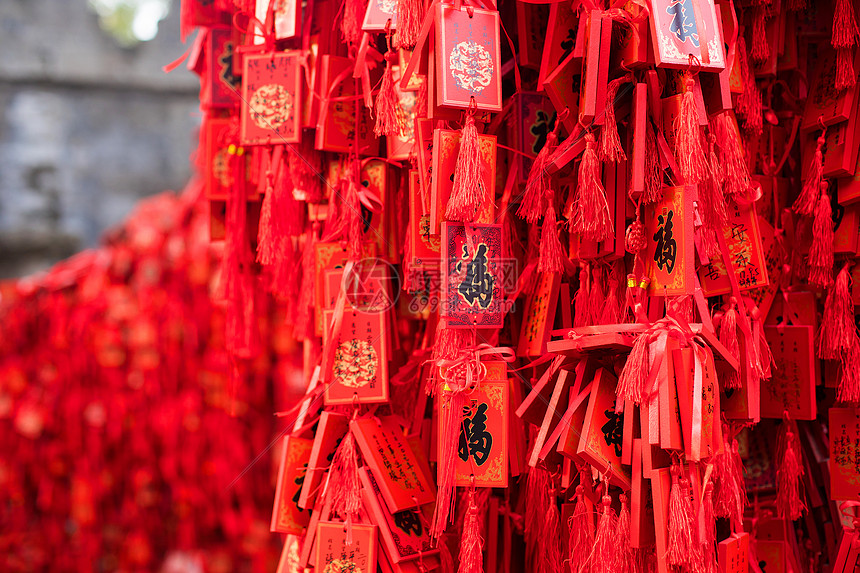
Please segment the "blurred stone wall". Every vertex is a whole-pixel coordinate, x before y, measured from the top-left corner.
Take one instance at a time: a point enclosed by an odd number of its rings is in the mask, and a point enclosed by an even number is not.
[[[168,75],[160,68],[183,54],[187,47],[179,41],[179,0],[174,0],[170,15],[160,23],[158,36],[131,49],[121,48],[111,36],[99,28],[97,16],[87,7],[87,0],[0,0],[0,279],[36,272],[82,249],[95,245],[106,229],[122,221],[141,197],[169,189],[182,190],[190,175],[189,155],[196,144],[196,129],[199,124],[197,78],[183,66]]]

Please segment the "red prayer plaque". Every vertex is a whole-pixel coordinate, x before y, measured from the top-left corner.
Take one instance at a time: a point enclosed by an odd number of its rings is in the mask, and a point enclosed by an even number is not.
[[[518,340],[517,356],[542,356],[546,351],[546,347],[553,325],[561,280],[560,273],[542,273],[532,296],[527,299],[525,313]]]
[[[831,481],[830,494],[831,500],[847,500],[860,501],[860,408],[829,408],[830,470]]]
[[[574,49],[577,44],[580,30],[584,32],[586,18],[579,19],[569,2],[555,2],[550,5],[549,17],[545,31],[545,35],[542,39],[543,47],[538,85],[543,85],[551,73],[574,53]],[[581,59],[581,53],[577,56]]]
[[[324,475],[330,465],[335,451],[348,430],[348,416],[327,411],[321,412],[308,463],[308,469],[302,484],[298,502],[299,508],[312,509],[322,483]]]
[[[207,38],[206,53],[208,84],[201,96],[201,105],[216,108],[232,108],[238,104],[241,80],[233,67],[233,42],[231,29],[218,27],[210,30]]]
[[[292,38],[296,36],[299,25],[300,4],[299,0],[273,0],[273,7],[275,38],[279,40]]]
[[[692,188],[679,187],[664,187],[662,200],[645,205],[645,233],[648,241],[645,252],[647,272],[650,278],[649,292],[656,295],[674,296],[692,294],[694,290],[694,257]]]
[[[718,543],[718,564],[720,573],[748,573],[749,569],[749,533],[737,533]]]
[[[814,331],[813,326],[764,326],[765,339],[770,348],[774,362],[771,372],[771,378],[761,382],[761,417],[781,419],[784,411],[788,411],[791,418],[798,420],[812,420],[816,419],[815,378],[814,370],[818,365],[813,351]]]
[[[508,420],[509,392],[507,378],[507,363],[499,361],[483,362],[486,369],[486,376],[470,395],[467,405],[463,408],[457,454],[454,469],[454,479],[457,486],[469,486],[474,474],[476,487],[508,487]],[[445,417],[441,412],[437,419],[439,425],[437,432],[442,432],[441,424]],[[437,457],[441,459],[442,439],[437,442]],[[440,408],[450,407],[450,401],[442,401]]]
[[[582,86],[582,59],[571,55],[558,66],[547,76],[543,85],[553,107],[557,110],[568,109],[569,113],[563,121],[563,126],[569,133],[573,133],[577,126],[578,112],[580,104],[580,94]],[[527,178],[528,171],[524,174]]]
[[[389,397],[387,343],[385,331],[385,314],[380,312],[363,312],[353,309],[344,309],[339,337],[334,340],[328,340],[328,336],[324,337],[324,348],[330,344],[335,346],[332,363],[323,365],[328,382],[325,389],[324,399],[325,405],[346,404],[353,404],[355,399],[364,404],[387,402]],[[335,311],[331,310],[324,312],[326,324],[330,324]]]
[[[416,456],[398,424],[390,418],[368,418],[350,421],[350,426],[365,462],[370,468],[377,481],[388,509],[393,513],[435,502],[435,487],[427,478]]]
[[[347,545],[345,524],[341,522],[322,522],[318,524],[316,539],[316,550],[315,571],[322,573],[338,573],[342,572],[369,573],[375,572],[377,568],[377,525],[352,524],[352,545]]]
[[[439,549],[433,546],[429,533],[429,526],[433,513],[433,504],[425,505],[418,509],[413,508],[394,513],[389,511],[383,499],[377,480],[367,468],[360,468],[360,474],[364,504],[377,525],[388,555],[394,563],[438,553]]]
[[[739,206],[733,201],[727,201],[728,220],[722,231],[730,259],[727,263],[736,276],[741,291],[759,288],[768,284],[767,265],[754,204]],[[731,284],[726,269],[726,263],[721,255],[710,260],[709,264],[701,267],[699,273],[703,294],[708,297],[731,293]]]
[[[442,256],[444,260],[441,316],[446,319],[447,326],[457,328],[502,328],[507,306],[503,291],[502,230],[501,225],[468,225],[446,222],[442,225]]]
[[[373,125],[369,110],[356,97],[356,81],[350,76],[355,64],[352,59],[324,54],[319,58],[319,93],[321,97],[320,109],[315,138],[315,149],[343,153],[349,153],[352,146],[357,144],[359,155],[376,155],[378,148],[378,141],[373,132]]]
[[[385,31],[387,22],[391,22],[390,27],[393,31],[397,26],[397,0],[368,0],[367,7],[362,26],[362,31],[376,32]]]
[[[432,189],[431,206],[431,234],[439,234],[441,223],[446,220],[445,213],[449,198],[453,190],[454,175],[460,148],[460,131],[436,129],[433,136],[432,169],[431,185]],[[486,194],[484,203],[476,218],[476,223],[490,223],[494,222],[495,207],[494,203],[495,191],[496,156],[496,135],[479,135],[479,149],[483,170],[483,183]]]
[[[275,532],[301,534],[308,523],[310,512],[301,508],[297,504],[307,468],[310,455],[314,441],[286,435],[282,440],[282,447],[280,464],[275,492],[274,506],[270,531]]]
[[[463,6],[459,11],[451,5],[436,3],[436,78],[438,103],[443,106],[467,108],[473,97],[478,110],[497,111],[502,110],[500,40],[499,33],[499,12]]]
[[[836,79],[837,71],[836,52],[828,46],[822,46],[822,50],[811,91],[807,99],[801,123],[801,130],[805,132],[819,130],[819,117],[826,127],[847,121],[854,110],[857,90],[856,85],[840,91],[836,87]],[[855,56],[854,66],[856,70],[858,61]]]
[[[695,57],[703,70],[721,71],[726,66],[723,40],[713,0],[649,0],[652,37],[655,57],[658,67],[670,67],[688,70],[691,64],[691,56]]]
[[[714,357],[709,347],[700,347],[699,352],[703,361],[699,364],[701,376],[701,392],[699,396],[700,405],[695,404],[695,357],[693,347],[673,350],[673,360],[683,436],[684,449],[687,459],[695,461],[712,456],[720,444],[714,444],[714,428],[719,425],[718,397],[719,385],[714,366]],[[701,416],[699,426],[695,427],[693,423],[695,407],[700,407]],[[695,453],[693,449],[694,440],[698,441]]]
[[[607,370],[600,368],[595,373],[581,438],[576,453],[587,461],[601,473],[608,472],[611,481],[626,490],[630,490],[631,480],[629,469],[621,465],[623,426],[623,414],[616,414],[615,409],[617,379]]]
[[[420,188],[420,176],[417,170],[411,170],[409,182],[410,204],[410,216],[409,231],[412,259],[408,263],[410,268],[431,269],[438,269],[441,246],[441,239],[439,235],[431,232],[429,201],[424,202],[424,196]]]
[[[242,95],[240,140],[245,145],[271,145],[285,143],[299,143],[301,139],[300,117],[301,94],[300,87],[300,56],[298,52],[284,52],[263,55],[247,54],[244,59],[243,88]]]
[[[524,92],[517,95],[517,112],[516,135],[520,148],[527,156],[519,156],[520,164],[519,176],[522,181],[526,181],[533,160],[546,143],[547,135],[551,132],[554,125],[556,113],[553,104],[542,94],[534,92]]]

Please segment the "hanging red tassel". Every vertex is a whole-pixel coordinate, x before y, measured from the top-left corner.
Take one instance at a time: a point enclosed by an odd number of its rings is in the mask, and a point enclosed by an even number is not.
[[[733,296],[731,297],[728,310],[726,310],[720,322],[719,340],[726,348],[729,353],[734,357],[739,360],[740,356],[739,344],[737,330],[737,303]],[[730,368],[726,368],[722,380],[724,389],[736,389],[741,387],[741,380],[740,373]]]
[[[601,131],[600,154],[601,161],[611,161],[613,162],[626,161],[627,157],[623,149],[618,132],[617,123],[615,112],[615,102],[618,91],[621,85],[630,81],[630,76],[622,76],[609,82],[606,95],[607,99],[604,118],[604,123]]]
[[[752,49],[750,54],[753,60],[758,63],[766,62],[770,56],[770,47],[767,40],[766,29],[766,22],[768,15],[769,6],[763,5],[758,5],[753,8],[752,25]]]
[[[552,573],[563,570],[563,562],[560,532],[560,515],[556,501],[555,491],[551,488],[549,491],[549,499],[543,527],[543,532],[539,540],[537,573]]]
[[[569,553],[568,562],[571,573],[583,573],[589,570],[591,552],[594,545],[594,525],[592,517],[584,501],[584,487],[580,484],[576,489],[575,503],[572,515],[568,520],[569,538]]]
[[[563,271],[565,255],[558,233],[558,226],[556,218],[555,209],[550,205],[546,210],[541,229],[540,256],[538,267],[538,271],[542,273],[547,272],[553,273]]]
[[[388,45],[388,49],[385,55],[386,65],[378,95],[375,104],[376,121],[374,129],[375,136],[396,136],[402,134],[405,124],[405,115],[401,107],[399,98],[393,78],[393,66],[397,63],[398,55],[391,47],[390,19],[386,24],[386,41]]]
[[[793,426],[786,412],[779,431],[777,461],[777,513],[780,518],[787,518],[793,520],[799,519],[807,509],[802,499],[802,484],[801,479],[804,473],[801,449],[799,439],[793,430]]]
[[[525,501],[524,536],[526,547],[526,562],[536,565],[540,560],[539,552],[541,540],[545,533],[547,512],[549,512],[550,497],[549,493],[552,489],[552,478],[546,469],[539,467],[529,467],[526,478]]]
[[[728,436],[728,429],[724,427],[725,442],[723,450],[713,457],[712,461],[714,469],[713,473],[716,486],[714,501],[714,512],[716,516],[729,519],[739,527],[743,521],[743,513],[746,502],[745,489],[743,479],[743,465],[739,454],[737,440],[730,440]]]
[[[608,278],[608,283],[607,294],[601,315],[598,324],[618,324],[621,320],[621,301],[622,295],[621,290],[625,284],[624,265],[623,260],[619,259],[613,263]]]
[[[465,123],[461,134],[459,151],[454,176],[453,188],[446,207],[446,218],[451,221],[468,222],[474,222],[477,214],[487,199],[487,190],[484,183],[484,166],[480,154],[478,133],[474,118],[474,110],[470,109],[466,116]]]
[[[618,517],[616,534],[618,559],[619,567],[616,571],[627,572],[633,572],[635,569],[635,557],[634,550],[631,544],[631,514],[628,500],[626,495],[623,492],[620,496],[620,501],[621,505]]]
[[[342,17],[340,29],[342,38],[344,42],[355,46],[360,43],[362,31],[361,27],[366,7],[364,0],[344,0],[342,7]]]
[[[646,333],[638,335],[634,343],[618,381],[617,394],[620,399],[618,405],[623,407],[623,400],[632,400],[636,405],[646,399],[650,389],[645,388],[650,370],[649,356],[650,342],[650,335]]]
[[[455,499],[454,494],[456,490],[454,483],[457,452],[463,408],[468,404],[468,395],[464,388],[457,387],[452,383],[447,390],[443,388],[441,392],[440,407],[441,424],[439,437],[440,443],[439,476],[435,508],[431,530],[431,536],[438,540],[449,524],[454,514]]]
[[[713,484],[709,481],[705,488],[704,493],[698,511],[698,539],[700,547],[698,554],[700,558],[700,562],[698,568],[703,573],[714,573],[717,571],[716,550],[716,522],[714,512],[712,492],[713,492]]]
[[[750,68],[749,57],[743,35],[739,35],[737,45],[741,75],[744,87],[744,91],[738,97],[735,110],[744,117],[744,130],[757,136],[762,132],[763,123],[761,94],[757,86],[754,74]]]
[[[716,147],[721,172],[723,176],[724,195],[732,195],[740,193],[745,193],[750,186],[750,177],[748,165],[744,155],[744,149],[735,120],[730,111],[725,111],[714,116],[708,127],[715,137]]]
[[[856,404],[860,401],[860,343],[855,332],[854,340],[845,348],[840,352],[840,366],[838,383],[837,388],[837,400],[841,402]]]
[[[574,209],[574,213],[571,230],[580,234],[583,238],[598,242],[604,241],[612,237],[613,227],[609,207],[604,188],[601,181],[600,166],[596,151],[596,143],[593,134],[589,132],[586,136],[586,147],[580,164]]]
[[[562,122],[563,115],[559,115],[556,119],[553,129],[547,136],[546,142],[533,162],[528,176],[524,194],[516,214],[530,223],[536,223],[549,205],[546,201],[554,201],[551,176],[548,172],[547,167],[550,157],[558,142],[557,133]]]
[[[816,149],[812,160],[810,164],[809,172],[805,180],[800,194],[792,205],[792,209],[798,214],[806,216],[810,216],[814,213],[816,205],[820,195],[821,186],[823,179],[823,161],[822,148],[825,142],[826,128],[822,128],[822,132],[817,141]]]
[[[723,184],[723,178],[721,169],[715,153],[715,138],[714,134],[709,134],[709,150],[708,175],[698,187],[699,191],[698,200],[699,213],[702,220],[702,226],[699,230],[706,256],[712,258],[720,254],[716,233],[721,233],[727,218],[725,198],[722,188]]]
[[[821,194],[815,214],[813,225],[813,238],[809,256],[809,273],[808,280],[810,284],[824,288],[829,286],[833,281],[832,275],[834,262],[833,245],[834,231],[833,224],[831,203],[827,181],[821,183]]]
[[[840,91],[852,87],[856,84],[856,74],[853,66],[854,50],[860,33],[856,20],[853,4],[851,0],[835,0],[831,43],[837,54],[836,89]]]
[[[646,121],[646,144],[645,167],[645,194],[643,198],[643,203],[652,203],[661,200],[663,195],[663,170],[660,163],[659,152],[655,133],[650,121]]]
[[[460,545],[458,573],[483,573],[483,556],[482,552],[483,542],[481,531],[482,517],[479,513],[479,509],[476,500],[474,483],[470,488],[468,494],[468,507],[465,515]]]
[[[599,325],[605,304],[605,298],[603,290],[604,286],[604,269],[598,264],[593,267],[591,288],[589,294],[588,304],[590,321],[592,325]]]
[[[361,485],[355,439],[351,431],[349,431],[339,445],[333,457],[325,494],[331,502],[331,508],[333,512],[345,520],[347,545],[352,545],[352,526],[353,520],[358,514],[361,509]]]
[[[312,324],[315,287],[314,256],[314,245],[318,242],[320,222],[314,221],[305,236],[301,261],[301,284],[294,332],[298,338],[303,340],[308,333]]]
[[[681,469],[677,464],[672,466],[672,483],[669,500],[668,527],[668,548],[666,557],[669,564],[674,566],[683,567],[695,561],[697,552],[697,548],[694,542],[695,529],[694,531],[695,517],[694,510],[690,496],[688,481],[685,476],[681,475]]]
[[[410,49],[414,47],[418,39],[424,18],[424,2],[421,0],[398,0],[396,12],[397,16],[397,32],[395,37],[398,47],[403,48]]]
[[[601,504],[601,509],[590,560],[591,570],[595,573],[609,573],[622,570],[622,556],[618,550],[618,521],[614,511],[611,506],[611,499],[610,495],[604,495]]]
[[[850,282],[850,262],[846,260],[837,276],[834,286],[828,290],[825,302],[823,316],[817,337],[816,350],[818,356],[823,359],[839,359],[841,350],[849,348],[857,337],[854,319],[854,306],[851,295]]]
[[[691,77],[686,80],[686,90],[683,96],[679,113],[672,124],[675,136],[675,155],[681,175],[686,184],[696,184],[704,180],[708,174],[708,166],[701,140],[701,130],[693,90],[695,83]]]
[[[574,327],[589,326],[589,319],[590,317],[588,309],[590,277],[588,265],[582,265],[579,274],[579,285],[574,300]]]

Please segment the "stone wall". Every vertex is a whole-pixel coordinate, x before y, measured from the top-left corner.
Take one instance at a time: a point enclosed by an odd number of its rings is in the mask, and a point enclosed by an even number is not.
[[[38,271],[79,250],[96,245],[104,230],[120,222],[141,197],[169,189],[182,190],[190,175],[189,155],[196,143],[196,128],[199,124],[197,77],[182,67],[167,75],[160,68],[187,50],[179,41],[179,0],[174,0],[170,15],[161,22],[157,38],[130,49],[121,48],[112,37],[99,28],[97,16],[87,8],[86,0],[0,0],[0,215],[0,279]]]

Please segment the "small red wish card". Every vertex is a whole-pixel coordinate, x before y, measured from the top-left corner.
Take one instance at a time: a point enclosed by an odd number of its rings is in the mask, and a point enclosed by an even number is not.
[[[218,108],[230,108],[236,105],[240,101],[238,97],[241,81],[233,67],[233,48],[232,31],[226,27],[217,27],[210,30],[207,38],[206,53],[206,58],[208,69],[208,82],[201,95],[201,105]]]
[[[540,356],[546,352],[546,344],[549,339],[555,317],[561,278],[560,273],[542,273],[539,278],[533,296],[526,301],[526,308],[518,340],[517,356]]]
[[[860,408],[829,408],[830,468],[831,484],[830,497],[834,500],[860,500]]]
[[[725,68],[725,49],[717,15],[714,0],[649,0],[651,29],[654,51],[658,67],[670,67],[688,69],[694,57],[701,69],[711,71],[719,71]]]
[[[360,155],[376,155],[378,148],[378,142],[373,133],[373,125],[369,110],[353,96],[357,95],[356,82],[349,72],[355,65],[352,59],[325,54],[320,56],[318,73],[320,78],[319,84],[321,100],[315,139],[315,149],[347,154],[355,144]]]
[[[298,506],[309,510],[313,508],[324,474],[331,462],[335,451],[348,430],[348,416],[328,411],[321,412],[308,463],[308,469],[302,484],[298,502]]]
[[[701,347],[697,350],[689,347],[673,350],[673,359],[683,433],[684,448],[687,459],[695,461],[709,457],[715,452],[714,431],[719,424],[718,399],[719,385],[714,367],[714,360],[710,347]],[[699,353],[700,390],[698,402],[696,398],[696,352]]]
[[[645,206],[645,230],[648,243],[646,249],[646,266],[651,280],[649,290],[652,294],[670,296],[692,294],[694,289],[694,256],[692,194],[693,189],[681,186],[663,188],[663,199]]]
[[[762,240],[758,225],[758,219],[754,205],[740,206],[733,201],[727,201],[728,222],[723,228],[723,235],[729,256],[729,265],[736,277],[741,290],[755,289],[768,284],[767,268]],[[710,260],[709,264],[701,267],[699,273],[703,294],[708,297],[726,294],[732,291],[723,256],[718,256]]]
[[[439,256],[441,249],[441,239],[439,235],[431,233],[430,214],[423,197],[420,187],[420,173],[416,170],[411,170],[409,182],[410,212],[409,232],[412,260],[407,262],[410,268],[439,268]]]
[[[441,313],[448,327],[501,328],[507,309],[503,291],[504,281],[502,254],[502,225],[468,225],[446,222],[442,225],[442,257],[444,264],[442,276]]]
[[[468,402],[463,408],[458,445],[458,454],[455,460],[455,486],[469,486],[474,475],[476,487],[508,487],[508,416],[509,394],[506,363],[501,360],[481,363],[487,368],[485,377],[470,395]],[[440,412],[437,431],[441,433],[443,429],[441,425],[445,416]],[[442,440],[438,440],[438,455],[441,460]],[[450,401],[442,401],[440,408],[450,407]]]
[[[774,364],[771,370],[771,378],[761,381],[761,417],[781,419],[786,410],[792,419],[803,420],[814,420],[817,416],[815,393],[815,369],[817,365],[813,349],[814,331],[812,326],[764,326],[765,339],[772,353]]]
[[[718,564],[720,568],[720,573],[748,573],[749,569],[749,533],[736,533],[728,538],[718,543]]]
[[[275,37],[279,40],[292,38],[296,36],[299,25],[300,17],[300,6],[301,4],[299,0],[273,0],[273,6]]]
[[[345,524],[341,522],[322,522],[318,524],[316,539],[317,554],[315,571],[322,573],[359,572],[375,572],[377,568],[377,525],[352,524],[352,545],[347,544]]]
[[[261,55],[255,54],[247,54],[244,59],[243,88],[242,94],[244,105],[242,105],[240,139],[244,145],[271,145],[285,143],[299,143],[301,139],[300,117],[301,96],[300,87],[300,54],[296,51]]]
[[[416,456],[398,424],[392,418],[367,418],[350,421],[350,428],[355,437],[363,458],[376,478],[389,512],[394,513],[435,502],[435,487],[427,478]]]
[[[460,9],[440,2],[436,4],[436,79],[438,104],[443,106],[467,108],[473,98],[479,110],[502,111],[501,85],[501,67],[499,25],[499,15],[497,11],[464,6]]]
[[[326,323],[324,322],[323,311],[333,308],[332,301],[326,299],[327,272],[334,269],[343,269],[348,259],[348,250],[339,242],[323,242],[314,244],[314,261],[315,315],[315,331],[318,336],[322,336]],[[377,253],[376,242],[365,242],[362,246],[363,250],[362,257],[366,259],[375,257]]]
[[[819,119],[826,127],[847,121],[854,110],[857,87],[852,86],[840,91],[836,86],[837,64],[836,52],[827,45],[820,55],[814,81],[809,95],[807,99],[800,128],[804,132],[819,130]],[[857,63],[855,57],[855,69]]]
[[[438,129],[434,131],[433,140],[431,187],[431,233],[439,234],[441,222],[446,221],[445,214],[449,198],[453,190],[454,175],[460,148],[460,131]],[[497,144],[495,135],[479,135],[479,149],[483,170],[483,187],[485,194],[485,201],[476,218],[477,223],[491,223],[494,219],[495,207],[494,203],[495,193],[496,153]]]
[[[314,441],[286,435],[282,440],[281,458],[277,481],[271,527],[272,532],[300,534],[308,523],[310,512],[298,506],[298,502]]]
[[[235,157],[229,153],[230,141],[228,136],[230,128],[230,119],[208,118],[203,123],[205,144],[204,171],[206,197],[210,200],[225,200],[233,193],[231,188],[233,176],[231,166],[231,162]],[[247,198],[253,200],[258,198],[256,185],[252,184],[249,179],[251,155],[247,151],[244,155],[246,164],[245,174]]]
[[[397,0],[370,0],[367,4],[365,15],[362,26],[362,30],[372,32],[385,31],[387,22],[391,22],[390,27],[393,31],[397,26]]]
[[[324,346],[334,345],[335,349],[330,363],[324,364],[327,382],[324,399],[326,405],[341,404],[352,404],[356,400],[362,404],[388,402],[388,374],[387,341],[385,331],[385,314],[380,312],[363,312],[353,309],[344,309],[340,332],[336,340],[328,340],[327,331],[324,340]],[[324,312],[326,324],[330,323],[335,311],[329,310]]]
[[[617,379],[608,370],[600,368],[595,373],[581,438],[576,453],[602,473],[608,472],[611,481],[626,490],[630,490],[631,482],[630,470],[621,464],[623,425],[623,414],[615,413],[616,389]]]
[[[439,549],[434,547],[431,539],[429,526],[433,513],[433,505],[431,504],[394,513],[390,512],[385,503],[377,480],[367,468],[361,468],[359,475],[362,483],[362,493],[365,506],[378,526],[388,556],[396,563],[406,560],[424,557],[437,553]]]
[[[547,27],[544,32],[542,58],[538,81],[539,86],[543,84],[551,73],[574,52],[574,49],[578,42],[583,42],[584,38],[579,37],[580,33],[585,33],[586,18],[579,18],[569,2],[557,2],[551,4]]]

